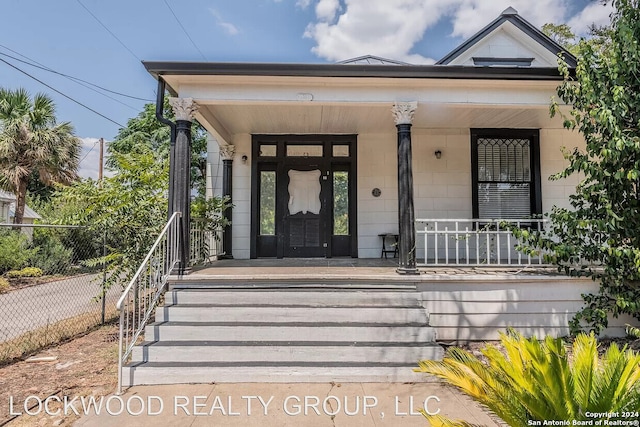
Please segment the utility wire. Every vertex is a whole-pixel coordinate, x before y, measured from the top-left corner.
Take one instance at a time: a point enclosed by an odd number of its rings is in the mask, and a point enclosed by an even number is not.
[[[203,53],[198,47],[190,36],[173,10],[167,1],[168,0],[163,0],[165,4],[187,37],[191,42],[192,44],[201,55],[206,62],[207,59]]]
[[[80,0],[76,0],[78,4],[84,8],[106,31],[114,38],[132,55],[139,61],[142,62],[142,60],[130,49],[104,24],[103,24],[101,20],[86,7]]]
[[[153,100],[134,96],[111,90],[101,86],[79,78],[59,72],[12,49],[0,44],[0,47],[5,49],[28,60],[26,61],[14,57],[5,53],[0,52],[0,54],[26,64],[52,73],[57,74],[69,79],[84,83],[104,91],[117,95],[137,100],[149,102],[155,102]]]
[[[33,76],[27,72],[14,65],[10,63],[4,59],[0,58],[0,62],[4,63],[25,75],[38,82],[57,93],[61,95],[75,103],[96,114],[113,123],[124,129],[125,126],[117,122],[82,103],[69,96],[64,93]]]
[[[93,91],[114,101],[135,111],[139,111],[140,110],[119,100],[107,94],[103,93],[96,89],[80,81],[77,81],[69,76],[70,80],[88,89]],[[42,70],[54,73],[60,75],[67,77],[61,73],[57,72],[53,70],[47,69],[12,56],[4,53],[0,52],[0,55],[5,56],[14,60],[36,68],[42,69]]]
[[[91,149],[87,152],[83,158],[79,160],[79,164],[80,163],[85,160],[88,156],[95,148],[97,144],[100,140],[98,138],[94,144]]]

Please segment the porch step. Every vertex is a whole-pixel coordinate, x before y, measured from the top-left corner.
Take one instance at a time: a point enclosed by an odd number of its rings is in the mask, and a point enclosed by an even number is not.
[[[394,290],[337,288],[322,291],[299,284],[294,287],[257,289],[251,283],[246,286],[220,287],[174,288],[167,292],[164,305],[156,309],[155,322],[147,326],[144,336],[146,341],[135,348],[123,376],[123,385],[216,382],[263,382],[388,381],[425,381],[426,377],[411,372],[420,359],[442,359],[443,349],[435,343],[435,330],[428,325],[428,315],[422,305],[421,294],[405,287]]]
[[[358,307],[357,305],[344,307],[294,307],[283,305],[254,305],[222,306],[211,304],[181,304],[177,305],[160,307],[156,311],[156,321],[211,322],[226,322],[230,323],[243,322],[258,322],[268,324],[289,323],[293,322],[318,323],[330,322],[347,324],[355,322],[370,324],[380,323],[385,324],[427,324],[426,312],[423,308],[389,307]],[[354,311],[358,313],[354,318]]]
[[[318,364],[294,365],[289,363],[279,366],[260,364],[237,364],[233,365],[212,363],[194,363],[184,362],[171,364],[150,362],[145,364],[124,366],[123,371],[123,385],[186,384],[219,383],[293,383],[356,382],[382,382],[386,383],[401,382],[430,382],[437,381],[435,377],[413,372],[414,364],[397,366],[387,363],[380,365],[369,363],[348,364],[342,363],[336,365]]]
[[[296,288],[296,292],[282,292],[282,288],[271,290],[248,288],[236,289],[232,291],[225,289],[212,292],[208,289],[191,289],[179,291],[175,288],[165,293],[165,305],[190,304],[214,304],[220,306],[230,305],[235,306],[260,306],[265,305],[299,307],[335,307],[344,306],[351,307],[355,306],[362,307],[422,307],[420,299],[422,295],[418,292],[412,291],[401,292],[397,291],[391,292],[387,290],[373,291],[355,291],[351,288],[348,292],[330,292],[304,288]]]
[[[197,363],[204,363],[212,361],[223,363],[246,362],[251,364],[266,362],[285,362],[294,364],[307,362],[346,363],[363,363],[373,360],[385,359],[404,365],[415,364],[420,359],[436,357],[441,348],[432,342],[393,343],[385,342],[341,342],[311,341],[301,342],[279,341],[264,342],[258,341],[167,341],[163,342],[147,342],[135,348],[132,359],[144,362],[157,362],[178,363],[185,360]]]
[[[204,322],[170,322],[154,323],[147,326],[144,337],[147,342],[164,341],[258,341],[266,342],[293,341],[299,342],[312,341],[355,342],[394,342],[401,343],[424,342],[434,342],[436,338],[434,329],[423,324],[396,324],[392,325],[378,324],[373,325],[365,324],[358,324],[326,323],[317,325],[300,323],[282,323],[276,324],[246,323],[233,325],[222,322],[218,323]]]

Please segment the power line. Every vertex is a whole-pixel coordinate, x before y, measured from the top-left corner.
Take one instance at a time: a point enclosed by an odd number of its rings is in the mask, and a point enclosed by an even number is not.
[[[89,85],[97,88],[101,90],[121,96],[137,100],[149,102],[154,102],[154,100],[138,97],[126,94],[108,89],[99,85],[93,83],[74,76],[68,75],[57,71],[39,62],[1,44],[0,43],[0,47],[1,47],[14,53],[28,60],[28,61],[21,60],[10,55],[0,52],[0,54],[34,67],[39,68],[45,71],[60,75],[71,80],[85,83]]]
[[[64,77],[71,80],[84,83],[104,91],[128,98],[149,102],[153,102],[153,100],[134,96],[111,90],[96,84],[83,79],[60,72],[53,69],[6,46],[0,44],[0,47],[10,51],[28,60],[26,61],[14,57],[5,53],[0,52],[0,54],[26,64]]]
[[[206,62],[207,59],[203,53],[198,47],[190,36],[173,10],[167,1],[168,0],[163,0],[165,4],[187,37],[191,42],[192,44],[201,55]]]
[[[142,60],[130,49],[104,24],[103,24],[101,20],[88,9],[80,0],[76,0],[78,4],[84,8],[106,31],[113,37],[132,55],[139,61],[142,62]]]
[[[2,62],[22,73],[34,80],[40,83],[48,88],[70,100],[75,103],[96,114],[113,123],[124,129],[125,126],[115,121],[82,103],[69,96],[64,93],[33,76],[27,72],[14,65],[10,63],[4,59],[0,58],[0,62]]]
[[[70,77],[69,76],[69,80],[97,93],[110,99],[114,101],[135,111],[139,111],[139,109],[134,107],[119,100],[107,94],[103,93],[87,84],[83,83],[80,79],[76,80]],[[0,52],[0,55],[5,56],[14,60],[36,68],[56,74],[61,75],[67,77],[63,74],[53,70],[47,69],[36,65],[4,53]]]
[[[85,160],[88,156],[95,148],[97,144],[100,140],[98,138],[94,144],[90,150],[89,148],[89,150],[82,159],[79,160],[79,164],[80,163]]]

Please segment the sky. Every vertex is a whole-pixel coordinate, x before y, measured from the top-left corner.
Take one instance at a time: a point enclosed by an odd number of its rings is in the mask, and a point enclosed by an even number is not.
[[[365,55],[374,55],[416,64],[430,64],[441,58],[494,19],[509,6],[514,7],[522,17],[539,27],[546,23],[567,23],[578,35],[586,35],[590,24],[602,25],[609,22],[610,5],[603,6],[599,0],[191,0],[0,0],[3,7],[3,23],[0,27],[0,86],[9,89],[24,87],[32,94],[44,91],[56,102],[58,122],[70,121],[83,142],[81,176],[97,178],[99,137],[111,141],[126,121],[139,113],[145,103],[155,102],[157,83],[144,69],[141,60],[242,62],[330,63]]]

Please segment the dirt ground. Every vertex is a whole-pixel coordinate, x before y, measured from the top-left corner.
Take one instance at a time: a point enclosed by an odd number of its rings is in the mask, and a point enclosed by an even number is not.
[[[59,415],[48,416],[43,406],[38,410],[38,402],[44,402],[47,397],[55,395],[60,398],[78,396],[105,396],[115,391],[117,383],[117,351],[118,329],[116,324],[101,327],[83,336],[43,351],[32,357],[55,357],[55,361],[30,362],[22,361],[0,368],[0,426],[69,426],[78,418],[71,410],[70,415],[64,416],[62,409]],[[50,413],[55,413],[61,406],[53,397],[48,408]],[[22,413],[26,415],[15,417],[12,413]],[[32,416],[27,412],[39,414]]]

